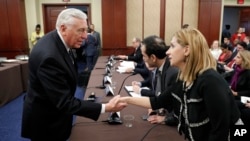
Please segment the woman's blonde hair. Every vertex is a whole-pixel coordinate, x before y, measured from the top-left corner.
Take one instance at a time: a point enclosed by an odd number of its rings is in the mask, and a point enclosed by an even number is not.
[[[183,47],[189,46],[189,54],[186,58],[185,60],[186,64],[185,68],[179,75],[180,80],[188,82],[193,82],[196,78],[199,75],[206,70],[211,68],[216,70],[216,61],[209,50],[209,47],[207,42],[205,38],[202,34],[201,32],[196,29],[192,28],[186,28],[188,29],[183,29],[176,32],[174,36],[176,37],[178,43]]]
[[[238,52],[242,59],[241,68],[246,69],[250,69],[250,52],[247,50],[243,50]]]

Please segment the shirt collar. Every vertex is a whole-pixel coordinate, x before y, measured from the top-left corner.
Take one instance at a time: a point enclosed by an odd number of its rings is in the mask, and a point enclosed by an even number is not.
[[[70,47],[68,47],[63,38],[59,31],[57,29],[57,32],[64,45],[66,50],[67,50],[68,53],[70,49]]]

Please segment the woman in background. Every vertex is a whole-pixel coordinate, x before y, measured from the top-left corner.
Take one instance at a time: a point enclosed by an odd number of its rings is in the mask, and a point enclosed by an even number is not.
[[[246,96],[250,97],[250,52],[247,50],[242,50],[241,52],[240,50],[235,58],[235,67],[233,76],[231,82],[230,86],[233,94],[237,100],[240,100],[241,95],[242,96]]]
[[[42,29],[41,28],[40,24],[37,24],[35,28],[35,32],[34,30],[31,34],[31,38],[30,39],[32,44],[32,48],[31,46],[30,50],[31,51],[33,47],[37,42],[40,38],[44,36],[44,32],[40,30]]]
[[[219,41],[218,40],[214,40],[210,48],[210,50],[213,56],[217,61],[219,57],[222,52],[221,47],[220,49]]]

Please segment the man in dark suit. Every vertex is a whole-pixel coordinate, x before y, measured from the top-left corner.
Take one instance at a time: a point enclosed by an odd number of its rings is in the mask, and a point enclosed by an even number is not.
[[[95,45],[97,49],[94,57],[94,65],[96,63],[98,58],[101,54],[101,44],[100,33],[95,30],[95,28],[94,24],[90,24],[90,28],[89,26],[90,30],[90,34],[95,37],[96,41],[96,45]]]
[[[91,71],[93,68],[95,64],[95,57],[97,50],[97,46],[96,48],[97,42],[97,41],[93,35],[89,33],[87,36],[87,38],[85,42],[84,40],[82,47],[86,57],[87,67],[85,70],[86,71]]]
[[[22,137],[29,138],[33,141],[66,141],[70,135],[72,124],[72,115],[78,115],[97,120],[100,114],[105,112],[118,111],[125,107],[127,103],[117,103],[119,96],[117,96],[112,99],[106,104],[94,103],[75,98],[74,95],[76,88],[77,75],[74,66],[74,59],[69,54],[72,48],[79,48],[83,41],[83,40],[87,38],[87,16],[82,11],[75,9],[64,9],[59,15],[56,24],[56,30],[49,33],[39,40],[32,51],[29,58],[29,86],[27,94],[24,100],[22,122]]]
[[[154,96],[158,96],[163,92],[171,88],[176,81],[177,76],[178,72],[178,68],[172,67],[171,68],[169,60],[166,56],[166,52],[169,48],[162,39],[156,36],[149,36],[143,40],[142,45],[141,52],[142,50],[143,59],[148,65],[148,66],[152,68],[154,67],[158,69],[156,69],[157,77],[158,81],[156,81],[156,85],[154,89],[154,93],[149,96],[151,96],[156,95]],[[155,118],[151,118],[150,122],[152,123],[156,123],[160,121],[156,121],[157,116],[153,117]],[[163,115],[162,117],[162,121],[163,121],[165,117]],[[171,118],[171,122],[175,122]],[[174,117],[170,116],[168,116],[172,118]]]
[[[138,38],[133,38],[132,45],[132,46],[135,50],[132,54],[126,55],[119,55],[115,58],[119,59],[131,61],[133,61],[139,64],[143,63],[142,55],[141,50],[141,40]]]

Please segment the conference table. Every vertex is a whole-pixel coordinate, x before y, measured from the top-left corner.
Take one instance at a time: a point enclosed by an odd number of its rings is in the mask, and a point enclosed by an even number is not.
[[[1,78],[0,85],[0,107],[4,105],[15,98],[21,94],[23,90],[22,79],[20,71],[21,69],[20,64],[12,63],[4,63],[2,67],[0,67],[0,80]]]
[[[177,131],[177,127],[173,127],[160,124],[152,124],[142,119],[142,116],[147,114],[147,110],[148,109],[133,105],[129,105],[119,113],[122,121],[123,121],[123,116],[129,114],[134,115],[135,118],[133,122],[133,126],[129,128],[122,124],[118,124],[114,125],[107,123],[107,120],[110,114],[111,113],[105,113],[100,115],[99,119],[96,121],[83,117],[77,116],[74,124],[73,125],[72,132],[69,140],[72,141],[134,141],[183,141],[184,137],[180,135]],[[92,70],[88,84],[86,88],[84,99],[86,100],[93,92],[98,98],[98,102],[104,103],[108,102],[113,96],[106,96],[104,89],[96,88],[103,85],[103,79],[105,72],[105,67],[108,60],[108,56],[100,56],[98,60],[93,70]],[[142,77],[138,74],[134,75],[128,74],[122,74],[115,71],[112,74],[112,81],[117,81],[116,87],[114,90],[114,94],[116,95],[120,92],[120,96],[130,96],[124,88],[125,85],[130,85],[133,80],[141,81]],[[119,61],[116,61],[115,67],[119,65]]]
[[[4,105],[20,95],[24,92],[27,91],[28,85],[28,61],[24,61],[18,60],[14,61],[14,60],[10,62],[3,62],[1,67],[0,68],[0,80],[1,78],[0,85],[0,107]]]

